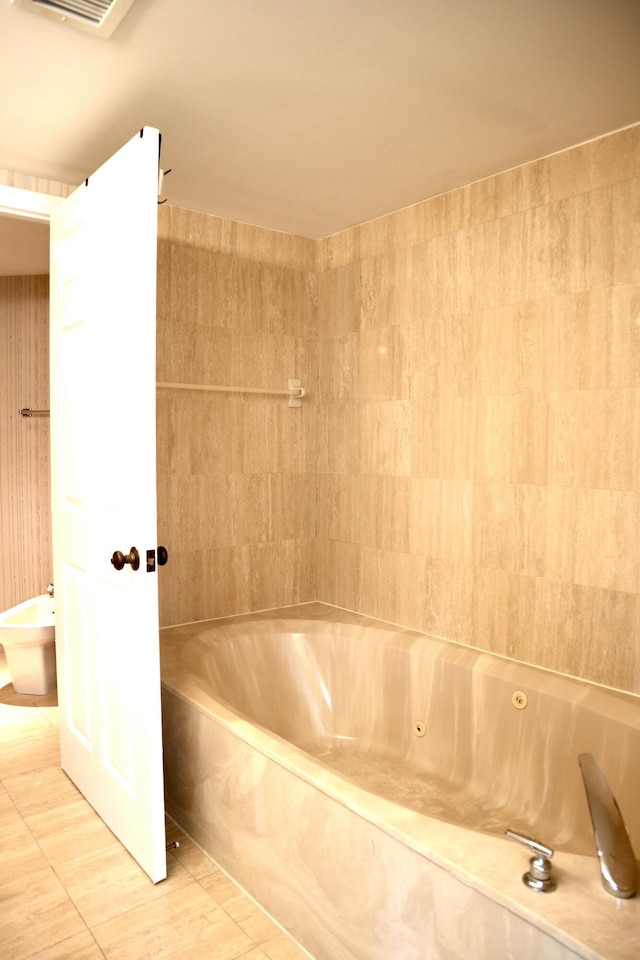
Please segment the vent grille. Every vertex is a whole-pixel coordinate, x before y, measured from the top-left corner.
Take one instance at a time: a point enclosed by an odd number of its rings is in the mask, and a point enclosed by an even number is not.
[[[19,4],[23,7],[58,20],[68,26],[106,38],[110,36],[136,0],[18,0]]]
[[[31,0],[37,6],[47,8],[60,14],[76,16],[93,24],[99,25],[112,7],[115,0],[65,0]]]

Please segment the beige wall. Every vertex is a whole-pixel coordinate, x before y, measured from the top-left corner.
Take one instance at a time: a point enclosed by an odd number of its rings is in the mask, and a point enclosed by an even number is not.
[[[18,412],[20,408],[49,409],[49,369],[48,364],[49,324],[48,276],[21,276],[17,277],[0,277],[0,611],[45,591],[52,576],[49,461],[49,420],[44,418],[22,418]]]
[[[76,187],[62,182],[41,177],[34,175],[21,173],[4,169],[0,169],[0,185],[7,186],[34,191],[60,197],[67,197]]]
[[[22,276],[18,277],[0,277],[0,611],[44,592],[52,576],[49,458],[49,419],[19,417],[18,410],[23,407],[49,409],[49,285],[47,276]],[[35,191],[62,197],[68,196],[75,187],[60,182],[0,169],[0,185]]]
[[[640,395],[640,126],[460,189],[319,243],[319,504],[318,599],[557,670],[640,692],[640,553],[639,549]]]
[[[171,562],[160,571],[161,623],[176,623],[295,603],[315,599],[316,477],[309,446],[313,401],[298,409],[288,407],[287,398],[230,394],[185,393],[163,390],[158,397],[158,494],[159,542],[168,545]],[[158,381],[285,388],[289,377],[299,377],[314,395],[316,306],[312,242],[167,207],[160,210],[158,306]]]
[[[301,410],[289,410],[284,400],[164,395],[159,400],[160,535],[172,550],[172,562],[162,572],[162,622],[198,619],[317,599],[562,671],[640,692],[639,436],[640,126],[435,198],[317,243],[173,209],[161,211],[159,307],[159,379],[274,385],[299,375],[310,392]]]

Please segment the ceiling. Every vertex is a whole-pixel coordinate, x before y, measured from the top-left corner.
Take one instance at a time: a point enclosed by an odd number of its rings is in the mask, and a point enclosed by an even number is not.
[[[173,170],[164,182],[164,193],[171,204],[313,238],[325,236],[464,184],[640,121],[640,0],[159,0],[136,0],[109,40],[85,34],[7,0],[0,0],[0,168],[78,184],[143,125],[157,126],[162,134],[162,167]]]

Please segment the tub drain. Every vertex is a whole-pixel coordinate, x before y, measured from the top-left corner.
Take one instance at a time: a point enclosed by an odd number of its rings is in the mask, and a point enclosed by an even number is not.
[[[414,735],[420,738],[425,736],[426,731],[426,725],[424,721],[420,720],[416,720],[413,724],[413,731]]]

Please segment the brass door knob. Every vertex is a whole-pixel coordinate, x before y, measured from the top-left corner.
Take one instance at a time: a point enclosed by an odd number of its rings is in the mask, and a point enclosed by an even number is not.
[[[140,558],[138,550],[133,546],[127,556],[120,551],[115,551],[111,558],[111,562],[116,570],[122,570],[126,564],[130,564],[133,570],[138,570],[140,565]]]

